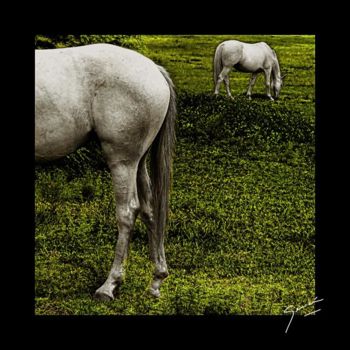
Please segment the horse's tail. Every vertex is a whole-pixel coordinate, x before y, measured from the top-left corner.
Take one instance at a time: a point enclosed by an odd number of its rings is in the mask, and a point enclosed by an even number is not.
[[[214,87],[215,87],[220,73],[221,73],[223,67],[222,60],[222,53],[223,45],[222,43],[218,45],[215,52],[213,64],[214,82]]]
[[[172,175],[172,165],[175,142],[175,130],[176,108],[176,95],[174,85],[167,71],[162,66],[157,66],[166,80],[170,91],[170,98],[167,112],[163,123],[152,145],[150,153],[151,168],[151,176],[154,211],[154,218],[156,235],[159,237],[164,237],[168,219],[170,194]]]

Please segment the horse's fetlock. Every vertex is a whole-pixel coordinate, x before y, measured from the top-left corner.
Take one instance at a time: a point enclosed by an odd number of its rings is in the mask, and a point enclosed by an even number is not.
[[[154,277],[157,278],[164,279],[169,276],[169,272],[168,272],[167,268],[162,268],[160,269],[156,271],[155,270]]]

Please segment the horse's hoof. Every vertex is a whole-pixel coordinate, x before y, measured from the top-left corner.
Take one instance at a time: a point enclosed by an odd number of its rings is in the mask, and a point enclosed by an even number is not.
[[[158,298],[160,297],[160,290],[158,289],[150,288],[150,294],[155,297]]]
[[[97,290],[94,295],[94,299],[101,301],[110,301],[114,299],[114,296],[106,292],[101,291]]]

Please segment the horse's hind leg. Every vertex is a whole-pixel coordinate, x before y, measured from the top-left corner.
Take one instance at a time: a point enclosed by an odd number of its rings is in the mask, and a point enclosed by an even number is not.
[[[231,96],[230,86],[229,79],[229,75],[227,74],[224,78],[224,83],[226,88],[226,92],[228,96],[232,99],[233,99],[232,94]]]
[[[224,67],[219,75],[216,83],[215,90],[214,94],[219,94],[220,86],[223,81],[225,81],[227,95],[232,98],[232,96],[227,84],[228,82],[228,75],[231,69],[230,67]]]
[[[251,95],[252,89],[256,81],[256,80],[258,73],[252,73],[250,79],[248,88],[247,93],[248,98],[251,99]]]
[[[132,233],[137,215],[139,211],[140,206],[138,198],[136,181],[138,164],[135,162],[122,161],[114,160],[109,157],[108,164],[111,170],[112,178],[116,201],[116,213],[118,224],[118,237],[113,264],[107,279],[103,285],[96,291],[95,296],[97,299],[104,300],[110,300],[114,298],[115,289],[121,284],[123,277],[123,263],[127,256],[129,244],[131,239]]]
[[[154,277],[151,286],[150,291],[153,296],[159,297],[160,293],[159,289],[164,279],[168,276],[168,272],[165,255],[164,246],[164,232],[160,238],[157,235],[154,218],[151,184],[146,165],[146,158],[144,157],[140,163],[137,179],[138,192],[140,203],[140,215],[141,219],[146,226],[149,240],[150,256],[155,265]]]

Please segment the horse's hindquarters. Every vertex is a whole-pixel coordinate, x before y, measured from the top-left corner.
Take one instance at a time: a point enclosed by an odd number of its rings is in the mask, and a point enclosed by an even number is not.
[[[151,145],[162,125],[168,108],[170,97],[170,93],[169,88],[165,80],[154,63],[148,60],[142,63],[143,65],[136,70],[130,69],[128,77],[124,71],[122,80],[119,73],[118,61],[115,59],[116,65],[110,65],[109,71],[105,72],[105,76],[104,83],[95,90],[92,105],[92,115],[94,128],[101,142],[107,157],[107,158],[114,157],[132,159],[139,161]]]
[[[116,213],[118,225],[118,238],[113,265],[106,281],[96,292],[96,297],[105,300],[114,299],[114,292],[123,279],[123,263],[126,258],[136,217],[140,213],[149,231],[151,254],[155,267],[155,271],[151,289],[152,295],[159,296],[160,284],[168,274],[164,250],[164,233],[167,220],[173,146],[174,142],[175,106],[175,94],[171,80],[163,69],[156,66],[152,61],[137,53],[110,45],[93,45],[84,47],[56,50],[47,50],[36,53],[36,98],[35,150],[37,159],[55,159],[75,150],[78,145],[83,142],[91,130],[95,131],[101,142],[111,173],[116,202]],[[145,154],[152,144],[150,164],[151,177],[148,177]]]
[[[108,144],[113,153],[120,153],[122,157],[134,155],[140,159],[152,143],[162,124],[168,107],[170,94],[168,85],[157,67],[152,61],[133,51],[110,45],[92,45],[83,47],[54,50],[40,50],[36,52],[36,124],[35,133],[37,158],[57,158],[75,150],[85,139],[91,128],[95,130],[102,143]]]

